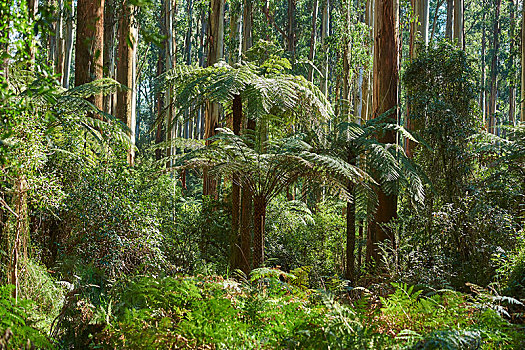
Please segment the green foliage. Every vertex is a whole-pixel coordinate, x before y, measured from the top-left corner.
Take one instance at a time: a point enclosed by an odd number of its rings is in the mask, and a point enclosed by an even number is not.
[[[0,286],[0,348],[15,349],[21,349],[29,344],[29,348],[33,346],[40,349],[53,349],[52,344],[45,334],[34,327],[35,321],[35,303],[28,299],[23,299],[16,301],[11,297],[14,286],[7,286]]]
[[[125,164],[117,162],[85,169],[80,180],[69,195],[63,217],[68,224],[67,234],[64,238],[61,253],[64,257],[64,263],[76,266],[73,272],[80,267],[92,264],[96,268],[102,270],[107,278],[113,278],[131,272],[140,267],[152,269],[161,269],[165,263],[165,259],[160,249],[163,239],[161,231],[162,200],[157,203],[157,199],[169,200],[169,192],[163,194],[160,198],[156,197],[165,188],[161,180],[157,183],[152,182],[158,175],[146,164],[142,167],[130,168]],[[62,268],[64,272],[68,269]]]
[[[456,48],[451,43],[441,42],[435,47],[431,47],[419,53],[417,59],[413,60],[406,69],[404,80],[407,91],[407,103],[410,109],[409,116],[412,120],[418,133],[429,147],[418,147],[420,165],[431,180],[435,190],[439,195],[437,199],[446,203],[451,203],[462,197],[467,189],[468,181],[472,171],[473,159],[468,149],[470,137],[475,134],[479,125],[476,117],[475,92],[472,80],[472,72],[464,52]]]

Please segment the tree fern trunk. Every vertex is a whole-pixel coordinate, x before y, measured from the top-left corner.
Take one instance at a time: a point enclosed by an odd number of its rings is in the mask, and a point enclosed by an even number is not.
[[[238,174],[234,174],[232,181],[232,220],[231,227],[232,225],[231,241],[230,239],[231,245],[230,260],[232,267],[236,269],[242,267],[242,260],[241,241],[239,232],[241,211],[240,208],[240,204],[241,188],[239,183],[240,179]],[[233,109],[232,107],[233,115],[233,131],[235,135],[240,135],[242,123],[242,101],[240,95],[235,95],[233,101]]]
[[[266,200],[263,196],[256,196],[253,198],[254,208],[253,220],[254,224],[253,261],[254,268],[258,268],[263,266],[264,262],[264,241],[266,210],[267,205]]]

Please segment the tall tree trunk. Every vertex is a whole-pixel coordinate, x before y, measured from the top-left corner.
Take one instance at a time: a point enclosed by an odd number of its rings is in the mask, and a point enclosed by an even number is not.
[[[454,0],[447,0],[447,9],[446,30],[446,39],[451,40],[453,39],[453,34],[454,14]]]
[[[243,35],[242,42],[242,51],[245,52],[251,48],[253,44],[253,39],[252,26],[253,20],[252,15],[253,17],[252,11],[253,7],[252,2],[254,0],[244,0],[243,15],[243,26],[242,31]]]
[[[55,35],[56,44],[55,53],[56,59],[54,64],[55,68],[55,74],[57,74],[61,83],[64,70],[64,51],[65,47],[64,28],[64,0],[58,0],[57,9],[57,17]]]
[[[135,58],[138,39],[136,35],[136,28],[133,24],[133,15],[135,8],[126,1],[123,5],[123,9],[119,23],[118,39],[118,52],[117,81],[121,84],[128,88],[120,90],[117,94],[116,116],[123,124],[127,125],[130,130],[130,137],[132,145],[128,153],[128,161],[130,165],[134,165],[134,150],[133,146],[135,139],[136,116],[134,112],[134,98],[136,89],[135,84],[135,73],[134,69],[136,64]]]
[[[169,71],[176,66],[176,53],[177,49],[176,44],[176,39],[174,35],[174,21],[177,8],[175,0],[163,0],[164,18],[164,34],[166,38],[165,41],[165,54],[166,62],[165,69]],[[166,92],[166,139],[167,141],[171,140],[177,136],[177,127],[178,123],[174,119],[174,107],[173,103],[174,93],[173,88],[170,87]],[[167,150],[167,155],[170,159],[167,166],[171,167],[173,163],[171,159],[175,152],[175,147],[169,146]]]
[[[73,29],[73,15],[72,0],[65,0],[64,6],[65,8],[66,21],[65,30],[65,37],[64,68],[62,80],[62,86],[68,90],[70,86],[71,67],[73,52],[73,36],[74,38]]]
[[[510,77],[509,80],[509,121],[510,125],[514,125],[515,121],[516,105],[516,82],[515,55],[517,54],[515,51],[515,29],[516,25],[515,16],[515,4],[514,0],[509,0],[510,12],[510,32],[509,34],[510,38],[509,67],[508,69]]]
[[[164,95],[160,89],[156,93],[156,103],[157,101],[156,110],[156,114],[158,115],[159,121],[162,116],[164,112]],[[163,50],[159,50],[157,66],[157,76],[160,77],[165,71],[165,57],[163,53]],[[155,135],[155,142],[158,146],[163,140],[163,135],[162,122],[159,122],[159,126],[158,124]],[[156,160],[160,160],[163,155],[162,149],[156,149],[155,156]]]
[[[374,119],[388,111],[393,110],[390,118],[393,123],[397,122],[398,91],[399,75],[398,14],[399,8],[397,0],[376,0],[375,11],[375,34],[373,103]],[[380,226],[387,223],[397,216],[397,195],[387,195],[381,188],[377,188],[378,206],[375,216],[369,227],[369,236],[367,242],[367,261],[370,262],[373,258],[377,263],[379,254],[377,243],[389,240],[394,244],[394,238],[391,233]],[[396,136],[394,131],[387,131],[378,140],[383,143],[396,143]]]
[[[309,64],[313,65],[309,67],[308,76],[308,80],[313,83],[313,73],[314,69],[313,69],[315,54],[315,50],[317,34],[317,28],[318,6],[318,0],[314,0],[313,6],[312,23],[312,28],[310,42],[310,49],[308,58],[311,63]]]
[[[104,14],[104,55],[103,59],[104,69],[107,70],[105,75],[110,78],[115,79],[115,50],[117,23],[116,12],[117,6],[114,0],[106,0]],[[106,94],[103,98],[104,111],[109,114],[114,114],[113,108],[116,98],[115,94]]]
[[[489,121],[489,132],[495,134],[496,132],[496,111],[498,88],[497,84],[498,70],[498,59],[499,43],[500,21],[500,14],[501,0],[495,0],[495,12],[493,34],[493,51],[491,67],[490,88]]]
[[[232,65],[240,60],[242,52],[242,12],[238,11],[235,11],[230,5],[230,36],[228,54],[228,62]]]
[[[266,207],[267,206],[266,199],[262,196],[257,195],[253,197],[254,208],[253,212],[254,234],[254,240],[253,244],[254,248],[253,255],[253,267],[256,268],[262,267],[264,263],[264,251],[265,229]]]
[[[12,242],[10,245],[9,253],[8,276],[8,283],[14,285],[13,296],[16,300],[20,289],[19,278],[19,271],[23,269],[24,264],[28,261],[29,230],[28,221],[27,197],[28,185],[25,176],[20,176],[15,179],[14,190],[13,203],[13,207],[15,211],[15,224],[14,237],[11,238]]]
[[[462,49],[464,48],[464,7],[463,0],[454,0],[454,38],[459,48]]]
[[[325,56],[323,62],[321,71],[322,75],[321,84],[321,90],[326,97],[328,96],[328,56],[329,56],[327,39],[329,35],[330,21],[330,0],[324,0],[324,3],[322,15],[321,40],[324,51]]]
[[[521,36],[521,102],[520,111],[521,109],[520,118],[522,123],[525,123],[525,5],[522,8],[522,13]]]
[[[10,8],[8,4],[0,5],[0,72],[0,76],[3,78],[4,82],[8,82],[9,72],[9,49],[10,27],[10,16],[11,18]]]
[[[240,213],[240,269],[247,274],[250,270],[251,254],[251,230],[252,208],[252,194],[248,186],[244,186],[241,191],[240,206],[241,204]],[[243,12],[242,45],[242,51],[245,52],[252,47],[253,39],[253,31],[252,26],[253,16],[252,12],[253,8],[252,0],[244,0]],[[256,122],[252,119],[245,118],[246,120],[246,130],[256,131]]]
[[[288,0],[288,7],[287,12],[288,16],[287,31],[287,50],[290,54],[292,63],[294,63],[296,54],[295,51],[296,37],[295,24],[295,20],[296,0]]]
[[[350,281],[355,282],[355,258],[356,236],[356,221],[355,190],[355,185],[352,183],[348,183],[348,190],[355,198],[351,201],[347,201],[346,228],[347,233],[346,242],[346,261],[345,278]],[[355,156],[352,151],[350,147],[347,151],[347,163],[355,165]]]
[[[39,0],[27,0],[28,16],[28,24],[30,28],[33,28],[37,13],[38,13],[38,8]],[[36,47],[35,34],[32,30],[29,39],[28,37],[26,42],[29,46],[29,61],[30,67],[34,66],[36,55]]]
[[[242,267],[242,256],[240,230],[241,202],[241,193],[240,178],[238,174],[234,174],[232,180],[232,228],[230,260],[231,264],[234,269]],[[232,117],[233,131],[235,135],[240,135],[242,123],[242,101],[240,95],[235,95],[233,100],[232,113]]]
[[[486,129],[488,123],[487,119],[486,100],[486,36],[485,21],[485,17],[486,11],[482,11],[482,31],[481,54],[481,84],[480,103],[480,107],[482,112],[483,120],[483,124]],[[483,1],[483,6],[485,5]]]
[[[429,25],[428,21],[429,15],[429,0],[412,0],[412,5],[414,13],[417,15],[417,21],[412,21],[410,29],[410,55],[411,59],[415,59],[418,53],[420,44],[419,45],[418,35],[421,41],[424,46],[428,45],[428,31]],[[405,140],[405,151],[408,157],[412,159],[415,143],[408,139]],[[409,131],[413,129],[413,122],[410,116],[410,107],[407,103],[406,120],[406,127]]]
[[[429,0],[412,0],[412,8],[416,17],[417,15],[417,20],[411,22],[410,29],[410,58],[417,58],[417,53],[419,49],[419,42],[421,42],[425,47],[428,43],[429,15]]]
[[[78,0],[77,5],[76,53],[75,58],[75,86],[79,86],[103,77],[104,14],[104,0]],[[93,97],[93,102],[97,108],[102,109],[103,105],[102,93]]]
[[[193,8],[193,4],[192,0],[188,0],[187,5],[187,10],[189,23],[185,39],[186,57],[185,61],[187,65],[191,65],[192,40],[193,14],[192,15]]]
[[[212,66],[220,60],[223,56],[224,30],[224,0],[211,0],[211,8],[209,20],[208,51],[208,58],[207,65]],[[211,144],[210,138],[216,134],[216,128],[218,127],[220,110],[218,103],[207,102],[205,117],[206,119],[205,133],[206,143],[207,145]],[[206,168],[203,174],[203,195],[209,195],[217,198],[217,180],[209,176]]]

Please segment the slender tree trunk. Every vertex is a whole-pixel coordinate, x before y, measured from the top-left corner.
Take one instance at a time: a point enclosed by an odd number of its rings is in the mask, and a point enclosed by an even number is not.
[[[264,249],[265,229],[266,207],[267,205],[265,197],[255,195],[253,199],[254,207],[253,213],[254,233],[254,241],[253,262],[254,268],[258,268],[263,266],[264,262]]]
[[[318,0],[314,0],[313,6],[312,21],[312,28],[310,42],[310,49],[308,58],[311,63],[309,64],[314,65],[315,51],[315,50],[317,34],[317,28],[318,6]],[[313,70],[314,72],[313,66],[309,66],[308,76],[308,80],[313,83]]]
[[[296,0],[288,0],[288,7],[287,11],[288,15],[287,33],[287,50],[290,54],[292,62],[293,64],[295,61],[295,54],[296,56],[295,49],[296,40],[295,25],[295,20]]]
[[[464,7],[463,0],[454,0],[454,38],[458,47],[462,50],[464,47]]]
[[[9,252],[8,279],[8,283],[14,285],[13,296],[17,300],[20,288],[19,279],[19,272],[27,261],[28,257],[29,232],[28,219],[27,196],[28,186],[26,178],[22,176],[18,176],[15,181],[14,188],[15,192],[13,198],[13,207],[15,211],[15,228],[14,235]]]
[[[496,132],[496,111],[498,88],[497,84],[498,70],[498,59],[499,43],[500,21],[500,14],[501,0],[495,0],[495,15],[494,19],[493,40],[493,51],[491,67],[491,71],[489,111],[489,132],[495,134]]]
[[[116,38],[117,33],[116,4],[114,0],[106,0],[104,14],[104,54],[103,61],[106,76],[115,79],[115,45],[117,37]],[[109,114],[116,112],[112,110],[116,96],[113,94],[106,94],[103,98],[104,111]]]
[[[78,0],[77,5],[76,53],[75,58],[75,86],[79,86],[104,77],[103,76],[104,14],[104,0]],[[93,97],[93,102],[97,108],[102,109],[103,107],[102,95],[100,94]]]
[[[521,104],[520,111],[521,109],[520,118],[522,123],[525,123],[525,5],[522,8],[521,43]]]
[[[232,181],[232,226],[231,249],[231,264],[233,268],[242,268],[242,258],[240,230],[241,202],[241,192],[240,179],[238,174],[234,174]],[[233,131],[235,135],[240,135],[242,123],[242,101],[240,95],[235,95],[233,100],[232,117]]]
[[[417,16],[417,21],[411,23],[410,32],[410,55],[411,59],[415,59],[418,53],[420,44],[419,45],[418,35],[424,46],[428,45],[428,31],[429,25],[428,21],[429,15],[429,0],[412,0],[413,11]],[[412,159],[415,143],[408,139],[405,140],[405,151],[408,157]],[[409,131],[413,129],[413,122],[410,116],[410,107],[407,102],[406,121],[406,127]]]
[[[172,70],[176,65],[176,52],[177,50],[174,26],[175,17],[177,9],[175,0],[163,0],[164,16],[164,25],[165,45],[166,70]],[[177,137],[177,131],[178,123],[175,119],[175,112],[173,103],[174,93],[173,88],[169,88],[166,92],[166,140],[169,141]],[[167,155],[170,159],[167,165],[169,168],[174,164],[171,158],[175,153],[176,149],[170,145],[167,151]]]
[[[454,0],[447,0],[447,10],[446,31],[446,39],[451,40],[453,39],[453,34],[454,14]]]
[[[189,23],[187,31],[185,40],[186,54],[186,64],[189,65],[191,64],[192,41],[191,38],[192,38],[193,16],[192,12],[193,10],[193,4],[192,0],[188,0],[187,5],[187,10]]]
[[[62,78],[64,70],[64,57],[65,59],[64,51],[65,47],[64,28],[64,0],[59,0],[57,6],[57,16],[55,36],[56,40],[56,59],[54,64],[55,68],[55,72],[59,77],[59,81],[62,82]]]
[[[63,71],[62,86],[68,90],[70,86],[71,67],[73,52],[73,36],[74,38],[73,29],[73,19],[72,0],[65,0],[65,12],[66,18],[65,33],[64,72]]]
[[[211,10],[209,20],[208,51],[208,60],[207,65],[212,66],[220,60],[223,56],[224,30],[224,0],[211,0]],[[218,103],[209,102],[206,107],[205,116],[206,120],[205,131],[206,144],[210,145],[212,141],[209,139],[216,134],[216,128],[218,127],[219,123],[220,108]],[[207,169],[205,169],[203,173],[203,195],[209,195],[217,198],[217,180],[208,175]]]
[[[6,4],[0,6],[0,68],[1,72],[0,75],[7,84],[9,74],[9,49],[10,27],[10,19],[11,15],[9,6]]]
[[[510,38],[509,69],[508,69],[510,77],[509,80],[509,121],[510,125],[514,125],[515,121],[516,105],[516,82],[517,84],[515,73],[516,72],[515,65],[515,55],[517,54],[515,51],[515,29],[516,25],[515,16],[515,4],[514,0],[509,0],[510,12],[510,32],[509,34]]]
[[[488,124],[487,118],[486,101],[486,41],[485,18],[485,11],[482,11],[482,32],[481,55],[481,84],[480,103],[481,111],[482,109],[483,124],[486,129]],[[484,2],[483,5],[484,7]]]
[[[399,75],[398,14],[399,9],[397,0],[376,0],[375,10],[376,14],[375,31],[373,104],[374,119],[388,111],[393,110],[390,118],[393,122],[397,122],[398,91]],[[389,240],[394,244],[392,233],[380,226],[387,223],[397,216],[397,195],[388,195],[379,187],[377,191],[378,201],[378,207],[373,221],[370,225],[367,246],[367,262],[372,260],[378,261],[378,250],[377,243]],[[388,131],[378,138],[380,142],[394,144],[396,140],[395,132]]]
[[[28,16],[28,24],[31,29],[34,24],[38,12],[38,8],[39,0],[27,0]],[[34,66],[36,55],[36,48],[35,33],[31,32],[31,37],[26,39],[29,46],[29,51],[30,67]]]
[[[347,233],[346,242],[346,261],[345,278],[351,282],[355,282],[355,258],[356,236],[356,221],[355,192],[355,185],[352,183],[348,183],[348,190],[355,198],[351,201],[347,201],[346,229]],[[355,156],[350,147],[347,152],[348,160],[347,158],[347,163],[355,165]]]
[[[324,51],[324,58],[321,71],[322,75],[321,84],[321,91],[327,98],[328,94],[328,55],[328,46],[327,40],[329,35],[330,21],[330,0],[324,0],[324,3],[322,15],[321,40]]]
[[[251,246],[252,242],[251,237],[252,201],[252,194],[248,186],[244,186],[241,191],[240,226],[240,267],[246,274],[250,272],[251,252]],[[252,39],[253,35],[252,22],[253,18],[252,9],[253,9],[252,0],[244,0],[243,17],[243,26],[242,51],[245,52],[252,47]],[[248,130],[255,131],[256,127],[255,120],[246,118],[246,129]]]
[[[128,161],[130,165],[134,165],[134,150],[133,145],[135,141],[135,132],[136,122],[134,110],[135,73],[134,68],[136,64],[135,60],[137,43],[138,39],[136,35],[136,28],[133,24],[133,14],[135,10],[134,6],[127,2],[123,4],[123,9],[119,23],[118,42],[118,52],[117,81],[121,84],[128,88],[120,90],[117,95],[116,117],[130,129],[130,137],[132,145],[128,153]]]
[[[252,6],[252,0],[244,0],[243,17],[243,26],[242,33],[243,31],[242,45],[242,51],[245,52],[251,48],[253,44],[252,33],[252,26],[253,20],[252,15],[253,17],[252,11],[253,7]]]

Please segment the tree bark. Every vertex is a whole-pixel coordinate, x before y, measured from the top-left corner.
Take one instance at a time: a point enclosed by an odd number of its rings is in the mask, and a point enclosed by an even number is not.
[[[509,32],[510,40],[509,65],[508,69],[510,77],[509,80],[509,121],[510,125],[514,125],[515,121],[516,105],[516,82],[517,84],[515,73],[515,55],[517,54],[515,51],[515,29],[516,25],[515,16],[515,4],[514,0],[509,0],[510,12],[510,34]]]
[[[491,68],[490,94],[489,109],[489,125],[488,132],[495,134],[496,132],[496,114],[498,87],[497,81],[498,71],[498,59],[499,43],[500,21],[500,14],[501,0],[495,0],[495,12],[493,34],[493,48]]]
[[[352,183],[348,183],[348,190],[354,197],[353,201],[347,201],[346,226],[347,231],[346,244],[346,261],[345,278],[351,282],[355,282],[355,258],[356,236],[356,227],[355,222],[356,216],[355,197],[354,195],[355,185]],[[355,165],[355,156],[351,150],[349,144],[349,148],[347,152],[347,163]]]
[[[328,95],[328,50],[327,40],[329,35],[330,21],[330,0],[325,0],[324,3],[322,15],[321,40],[325,56],[323,62],[321,71],[322,75],[321,80],[321,86],[320,88],[322,93],[327,97]]]
[[[447,0],[447,10],[446,31],[446,35],[445,33],[446,39],[447,39],[451,41],[453,38],[453,34],[454,14],[454,0]]]
[[[397,122],[399,70],[398,19],[398,5],[397,0],[376,0],[375,10],[376,16],[375,31],[373,104],[374,119],[388,111],[393,110],[390,118],[393,123]],[[383,229],[381,225],[387,223],[397,216],[397,195],[388,195],[379,187],[376,191],[378,198],[378,207],[373,220],[370,224],[367,245],[367,262],[372,260],[378,261],[378,243],[390,240],[394,245],[394,239],[391,232]],[[379,138],[380,143],[396,143],[395,131],[386,131]]]
[[[454,38],[458,47],[461,49],[464,49],[464,7],[463,0],[454,0]]]
[[[267,205],[266,200],[263,196],[256,195],[253,199],[254,207],[253,219],[254,227],[254,240],[253,247],[254,245],[253,258],[253,267],[256,268],[262,267],[264,263],[264,242],[266,210]]]
[[[208,53],[208,58],[207,65],[212,66],[220,60],[223,56],[224,28],[224,0],[211,0],[211,10],[209,20]],[[216,134],[216,128],[218,127],[220,110],[218,103],[208,102],[206,107],[205,116],[205,132],[206,144],[210,145],[212,141],[209,139]],[[203,173],[203,195],[209,195],[217,198],[217,180],[209,176],[206,168]]]
[[[103,77],[103,47],[104,43],[103,39],[104,35],[104,0],[79,0],[77,3],[77,18],[76,41],[75,70],[75,86],[79,86],[101,78]],[[103,104],[102,93],[93,97],[92,101],[98,109],[103,109]]]
[[[252,208],[252,194],[248,186],[244,186],[241,190],[240,226],[240,268],[244,273],[248,274],[250,270],[251,254],[251,230]],[[242,51],[245,52],[249,50],[252,46],[253,40],[253,31],[252,26],[253,16],[252,12],[253,8],[252,4],[252,0],[244,0],[242,38]],[[248,130],[255,131],[256,125],[255,120],[246,118],[246,129]]]
[[[230,260],[233,268],[236,269],[242,267],[242,259],[241,240],[239,228],[240,228],[241,204],[241,192],[240,179],[238,174],[234,174],[232,180],[232,228]],[[242,101],[240,95],[235,95],[233,100],[232,117],[233,131],[235,135],[240,135],[242,123]]]
[[[318,5],[318,0],[314,0],[313,6],[312,21],[312,28],[310,42],[310,47],[309,54],[308,58],[312,66],[309,67],[308,74],[308,80],[313,83],[313,75],[314,67],[313,69],[315,54],[315,50],[317,34],[317,27]]]
[[[481,78],[480,107],[482,112],[483,122],[484,127],[486,128],[488,121],[487,121],[486,98],[486,40],[485,17],[485,11],[482,11],[482,31],[481,54]],[[485,4],[483,1],[483,7]]]
[[[520,118],[522,123],[525,123],[525,5],[522,8],[522,14],[521,37],[521,109]]]
[[[65,35],[64,68],[62,80],[62,86],[67,89],[69,89],[70,83],[71,71],[71,67],[73,52],[73,29],[72,0],[66,0],[65,3],[66,23],[65,28]]]
[[[290,54],[292,63],[296,62],[295,61],[295,45],[296,41],[295,24],[296,0],[288,0],[288,7],[287,12],[288,16],[287,33],[287,50]]]
[[[5,84],[8,82],[9,72],[9,49],[10,27],[10,14],[8,5],[0,6],[0,67],[1,71],[0,75],[4,80]]]
[[[135,141],[135,130],[136,116],[134,112],[135,70],[136,60],[135,62],[137,43],[136,28],[133,23],[133,13],[135,8],[126,1],[123,5],[123,11],[119,22],[118,45],[117,81],[121,84],[128,88],[120,90],[117,94],[116,117],[124,124],[128,126],[132,145],[128,153],[128,161],[130,165],[134,165],[134,150],[133,146]]]
[[[116,38],[117,32],[116,3],[112,0],[106,0],[104,12],[104,55],[103,59],[104,69],[106,70],[105,75],[110,78],[115,79],[115,45],[117,37]],[[106,94],[103,98],[104,111],[109,114],[116,113],[113,110],[116,98],[115,94]]]
[[[57,74],[61,83],[64,70],[64,57],[65,59],[64,51],[65,47],[64,28],[64,4],[63,0],[59,0],[57,7],[57,17],[55,34],[56,42],[56,46],[55,50],[56,54],[56,59],[54,64],[55,68],[55,74]]]
[[[28,24],[30,28],[34,28],[33,27],[38,11],[38,6],[39,0],[27,0],[28,16]],[[36,47],[35,34],[32,29],[30,36],[32,37],[26,39],[29,46],[29,63],[30,67],[34,66],[36,55]]]

